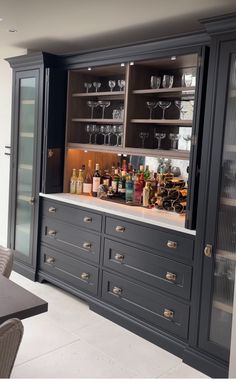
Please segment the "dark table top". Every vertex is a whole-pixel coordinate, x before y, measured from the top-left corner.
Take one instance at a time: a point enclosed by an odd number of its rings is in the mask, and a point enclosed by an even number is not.
[[[14,317],[15,318],[23,319],[29,317],[48,311],[48,303],[25,289],[21,287],[5,277],[0,274],[0,324],[9,319]]]

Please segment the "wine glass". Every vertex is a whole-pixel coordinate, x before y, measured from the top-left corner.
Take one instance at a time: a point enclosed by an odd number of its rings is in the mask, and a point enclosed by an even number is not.
[[[98,92],[98,90],[101,86],[101,82],[93,82],[93,86],[94,86],[96,92]]]
[[[157,107],[157,102],[153,101],[148,101],[146,102],[148,109],[149,107],[150,113],[150,114],[149,118],[152,119],[152,114],[153,110]]]
[[[101,101],[103,100],[97,102],[98,104],[102,109],[102,119],[104,119],[105,109],[106,108],[110,106],[110,101]]]
[[[139,138],[141,139],[142,143],[141,147],[144,148],[145,138],[146,140],[149,136],[149,133],[147,132],[143,132],[143,131],[139,133]]]
[[[106,126],[105,125],[101,125],[100,128],[100,133],[103,137],[103,143],[105,146],[106,142],[106,134],[107,136],[106,131]]]
[[[182,86],[185,87],[190,87],[192,84],[192,76],[193,78],[192,74],[190,74],[184,73],[182,76]]]
[[[157,76],[151,76],[150,85],[150,86],[152,89],[156,89],[160,88],[161,82],[161,77]]]
[[[89,118],[93,119],[93,116],[94,108],[98,106],[98,102],[96,101],[87,101],[87,104],[90,109],[91,107],[91,117]]]
[[[86,93],[88,93],[90,88],[92,87],[92,83],[85,82],[84,85],[84,86],[86,89]]]
[[[117,128],[117,146],[122,146],[123,129],[123,125],[118,125]],[[119,141],[120,139],[120,143],[119,145]]]
[[[100,130],[100,127],[94,124],[95,125],[91,125],[91,129],[93,134],[94,134],[94,144],[97,144],[97,136]]]
[[[187,110],[184,110],[184,106],[182,102],[179,100],[175,100],[174,102],[175,106],[179,109],[180,113],[180,119],[184,119],[184,116],[186,112],[187,114]]]
[[[190,151],[191,145],[191,135],[185,135],[187,136],[183,136],[184,141],[185,139],[186,145],[186,150]]]
[[[125,86],[125,80],[118,80],[118,85],[120,89],[120,91],[124,90]]]
[[[92,133],[93,135],[92,129],[92,125],[88,124],[87,124],[85,128],[85,130],[89,135],[89,142],[87,143],[92,144]]]
[[[160,149],[161,145],[161,140],[165,138],[166,137],[166,133],[160,133],[156,131],[156,128],[154,131],[154,136],[157,140],[158,144],[157,149]]]
[[[162,87],[165,88],[172,88],[174,79],[174,76],[172,75],[163,75],[162,83]]]
[[[108,141],[107,144],[110,145],[111,145],[111,141],[110,143],[112,132],[112,125],[106,125],[105,131],[108,137]]]
[[[171,141],[172,142],[171,147],[173,150],[177,150],[177,143],[180,138],[180,134],[172,133],[170,133],[169,136],[169,138]]]
[[[162,119],[165,119],[165,110],[171,106],[171,102],[167,101],[158,101],[158,105],[162,110]]]
[[[110,80],[109,79],[108,84],[110,88],[111,93],[116,85],[116,81],[114,80]]]
[[[118,146],[118,125],[113,125],[112,128],[112,135],[113,133],[116,137],[116,146]]]

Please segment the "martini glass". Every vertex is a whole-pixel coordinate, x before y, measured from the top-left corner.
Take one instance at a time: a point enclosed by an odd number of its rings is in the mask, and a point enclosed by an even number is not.
[[[87,105],[91,108],[91,117],[89,118],[93,119],[93,116],[94,108],[98,106],[98,102],[94,101],[87,101]]]

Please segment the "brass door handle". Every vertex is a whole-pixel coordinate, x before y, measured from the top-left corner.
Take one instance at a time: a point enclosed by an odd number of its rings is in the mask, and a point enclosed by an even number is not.
[[[173,311],[168,309],[164,309],[163,315],[165,318],[172,319],[174,318],[174,312]]]
[[[90,217],[85,216],[83,219],[84,222],[87,223],[91,223],[92,222],[92,218]]]
[[[119,297],[122,293],[122,288],[118,287],[117,288],[116,286],[112,288],[112,293],[116,295],[119,295]]]
[[[85,272],[84,271],[81,275],[81,278],[84,280],[88,280],[90,276],[90,274]]]
[[[56,231],[54,230],[49,230],[48,232],[48,236],[53,237],[57,236],[56,235]]]
[[[47,256],[49,257],[46,257],[46,263],[49,264],[54,264],[56,260],[55,259],[55,258],[51,256]]]
[[[117,253],[116,253],[114,257],[115,259],[116,260],[120,262],[122,262],[123,261],[125,256],[121,254]]]
[[[177,275],[173,273],[169,272],[167,272],[165,276],[165,279],[169,281],[175,282],[177,277]]]
[[[204,249],[204,255],[207,257],[211,258],[212,256],[212,248],[213,248],[211,244],[207,244],[205,248]]]
[[[115,232],[120,232],[121,233],[125,231],[125,227],[123,226],[118,226],[120,225],[116,226],[115,230],[117,231]]]
[[[49,207],[48,211],[51,213],[55,213],[56,212],[56,208],[54,207]]]
[[[173,242],[175,241],[168,240],[166,245],[167,245],[168,248],[175,249],[177,248],[177,242]]]
[[[92,244],[88,242],[84,242],[83,244],[83,248],[86,249],[91,249],[92,245]]]

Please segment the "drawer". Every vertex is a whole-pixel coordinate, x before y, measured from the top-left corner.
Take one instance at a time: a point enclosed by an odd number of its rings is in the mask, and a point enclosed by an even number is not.
[[[170,332],[184,339],[187,339],[188,333],[189,307],[188,305],[177,301],[173,298],[161,293],[159,293],[117,276],[112,275],[107,272],[103,272],[103,277],[102,296],[104,300],[122,310],[127,312],[140,319],[158,328],[160,328]]]
[[[123,244],[107,239],[105,239],[104,254],[104,258],[103,262],[104,266],[145,283],[171,293],[177,296],[188,299],[190,298],[191,286],[192,269],[191,267],[163,257]]]
[[[43,271],[57,278],[57,279],[66,283],[77,289],[94,294],[97,294],[98,278],[98,269],[95,267],[74,259],[58,251],[48,248],[44,246],[41,246],[40,255],[40,261],[39,268]]]
[[[160,230],[157,228],[148,227],[125,221],[113,218],[107,217],[106,220],[106,234],[111,235],[125,241],[125,242],[129,241],[139,245],[142,245],[148,248],[151,248],[156,251],[161,251],[162,254],[166,253],[170,255],[176,259],[188,260],[188,262],[192,262],[193,254],[194,242],[193,240],[182,235],[178,235],[172,231],[168,232],[169,231]]]
[[[75,258],[79,258],[97,263],[99,263],[100,243],[100,236],[94,232],[83,231],[82,229],[73,225],[70,225],[55,219],[51,219],[45,218],[42,222],[41,241],[53,247],[63,251],[72,254]]]
[[[74,225],[78,225],[85,228],[101,232],[102,220],[102,216],[93,212],[89,210],[79,208],[75,206],[61,204],[52,200],[47,200],[43,199],[42,208],[42,215],[51,218],[55,218],[69,223]]]

